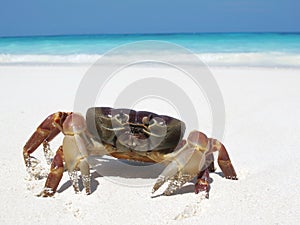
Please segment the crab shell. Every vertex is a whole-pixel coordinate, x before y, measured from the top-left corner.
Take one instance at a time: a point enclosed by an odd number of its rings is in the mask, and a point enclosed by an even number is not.
[[[185,129],[185,123],[179,120],[165,115],[158,115],[154,113],[145,111],[137,111],[129,109],[115,109],[107,107],[97,107],[88,109],[86,116],[86,120],[88,131],[105,145],[110,145],[114,150],[110,153],[113,157],[149,162],[153,162],[162,161],[158,159],[153,160],[153,157],[146,157],[154,153],[166,154],[173,152],[180,143],[184,135]]]

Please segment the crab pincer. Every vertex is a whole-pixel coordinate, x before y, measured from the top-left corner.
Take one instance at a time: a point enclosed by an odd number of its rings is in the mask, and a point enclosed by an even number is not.
[[[165,182],[169,182],[167,189],[162,193],[165,195],[170,195],[174,192],[179,189],[187,182],[191,181],[194,177],[198,175],[196,184],[195,185],[195,193],[197,194],[201,191],[205,191],[208,198],[209,185],[208,183],[209,179],[208,174],[209,169],[213,171],[213,157],[212,153],[215,151],[219,151],[218,163],[226,179],[237,179],[237,176],[231,162],[225,147],[220,142],[215,139],[207,138],[206,135],[198,131],[192,131],[189,135],[185,144],[178,150],[168,155],[167,159],[171,161],[161,174],[155,184],[152,193],[158,190]]]

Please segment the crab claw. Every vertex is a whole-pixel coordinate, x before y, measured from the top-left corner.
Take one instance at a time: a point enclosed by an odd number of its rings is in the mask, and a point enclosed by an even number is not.
[[[166,156],[166,160],[171,161],[171,162],[165,169],[159,177],[153,188],[152,194],[161,187],[164,183],[168,181],[169,185],[163,194],[165,195],[169,195],[180,188],[187,182],[191,180],[198,174],[198,179],[195,188],[195,193],[201,191],[205,191],[208,198],[209,184],[209,180],[208,171],[214,171],[213,157],[212,152],[218,151],[219,154],[218,159],[218,163],[223,173],[225,178],[236,180],[237,176],[227,152],[223,144],[217,140],[209,138],[204,134],[198,131],[193,131],[188,136],[186,144],[182,146],[179,150],[169,154]]]
[[[159,177],[153,188],[152,194],[159,189],[164,183],[168,181],[169,185],[163,194],[166,195],[171,195],[175,191],[182,187],[185,183],[193,179],[197,174],[200,169],[199,167],[199,163],[202,157],[195,149],[191,148],[187,145],[181,149],[179,154],[175,157],[171,163],[167,166]]]
[[[177,151],[170,154],[175,154],[169,156],[171,161],[171,163],[167,166],[159,177],[153,188],[152,193],[159,189],[164,183],[168,181],[169,185],[163,194],[166,195],[170,195],[174,192],[180,188],[187,182],[193,179],[199,172],[205,163],[205,152],[207,148],[207,139],[205,135],[199,132],[197,137],[194,137],[194,133],[190,134],[185,145]]]

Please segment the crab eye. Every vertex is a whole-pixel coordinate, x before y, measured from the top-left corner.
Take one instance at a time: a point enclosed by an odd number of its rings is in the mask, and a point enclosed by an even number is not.
[[[129,115],[122,112],[121,112],[115,116],[115,118],[119,123],[123,124],[127,122],[128,122],[129,118]]]
[[[149,115],[142,118],[142,123],[146,126],[150,126],[148,125],[153,124],[153,116],[154,115],[150,114]]]
[[[156,117],[151,120],[151,124],[149,125],[150,133],[151,131],[152,135],[156,135],[162,137],[166,135],[167,129],[166,123],[165,120],[159,117]]]

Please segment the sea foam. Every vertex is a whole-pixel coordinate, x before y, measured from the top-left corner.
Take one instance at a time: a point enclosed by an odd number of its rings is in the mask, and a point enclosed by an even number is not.
[[[300,67],[300,54],[288,53],[275,52],[269,53],[265,53],[210,53],[196,54],[199,59],[204,63],[209,66],[236,66],[241,67],[245,66],[250,67],[293,67],[297,68]],[[19,54],[15,55],[11,54],[0,54],[0,65],[91,65],[97,62],[97,60],[101,60],[102,54],[72,54],[68,55],[26,54]],[[122,57],[130,58],[130,53],[123,55],[115,56],[115,62],[117,63],[122,61]],[[189,63],[188,58],[178,54],[177,58],[182,62],[186,60],[187,65]],[[156,56],[152,54],[152,60]],[[147,60],[147,55],[145,55],[145,60]]]

